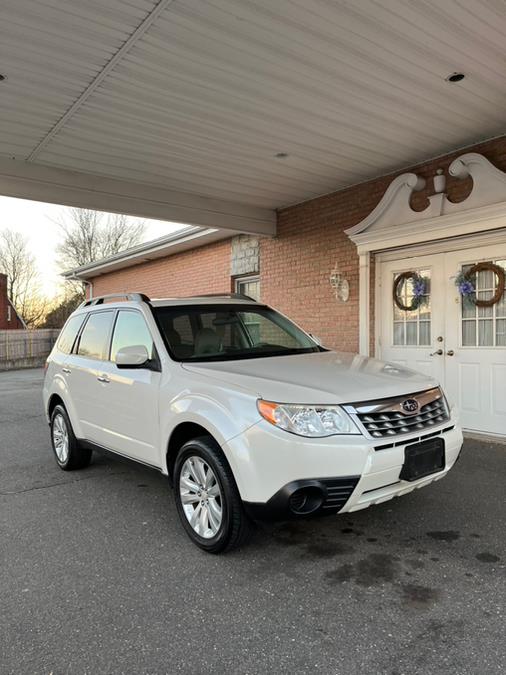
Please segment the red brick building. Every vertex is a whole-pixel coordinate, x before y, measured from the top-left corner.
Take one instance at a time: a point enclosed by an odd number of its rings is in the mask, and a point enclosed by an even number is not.
[[[284,312],[331,348],[373,355],[434,374],[466,414],[467,428],[506,436],[506,301],[504,297],[492,307],[480,309],[460,297],[455,282],[456,275],[476,262],[485,261],[506,267],[506,140],[503,136],[413,167],[279,210],[276,237],[240,235],[222,230],[190,228],[72,272],[86,281],[93,296],[116,292],[141,291],[153,297],[241,291],[254,296]],[[420,310],[400,312],[392,300],[392,287],[397,275],[408,270],[422,274],[427,284],[426,299]],[[490,298],[499,283],[490,272],[480,273],[476,281],[479,297]]]
[[[23,329],[26,327],[14,308],[8,297],[8,287],[7,282],[8,280],[6,275],[0,272],[0,330],[19,329]]]

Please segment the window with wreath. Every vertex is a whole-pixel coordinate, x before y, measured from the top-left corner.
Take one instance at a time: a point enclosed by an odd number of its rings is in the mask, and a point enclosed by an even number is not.
[[[428,268],[393,274],[392,282],[393,296],[393,344],[397,346],[426,346],[431,344],[431,305],[430,294],[431,272]]]
[[[487,262],[464,265],[457,278],[457,282],[462,298],[461,304],[462,346],[495,347],[506,347],[506,294],[505,289],[506,259]]]

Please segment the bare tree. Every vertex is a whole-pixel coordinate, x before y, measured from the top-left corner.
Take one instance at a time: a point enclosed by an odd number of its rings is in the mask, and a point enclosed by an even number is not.
[[[87,209],[69,208],[62,215],[59,222],[63,235],[63,241],[58,247],[59,263],[63,270],[82,266],[110,256],[136,245],[141,241],[145,231],[145,226],[143,222],[134,222],[125,215],[107,214]]]
[[[0,270],[8,276],[8,297],[29,328],[38,325],[45,315],[46,302],[40,293],[38,274],[34,257],[29,251],[27,238],[21,234],[10,229],[6,229],[0,232]]]
[[[62,328],[67,319],[83,300],[85,296],[80,292],[76,292],[71,288],[62,296],[55,298],[47,310],[42,327],[45,328]]]

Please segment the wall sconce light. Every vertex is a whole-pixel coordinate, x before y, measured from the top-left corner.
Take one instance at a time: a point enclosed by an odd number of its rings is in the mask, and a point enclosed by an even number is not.
[[[330,284],[334,290],[336,298],[343,302],[347,302],[349,298],[349,284],[348,280],[343,277],[339,270],[337,262],[329,277]]]

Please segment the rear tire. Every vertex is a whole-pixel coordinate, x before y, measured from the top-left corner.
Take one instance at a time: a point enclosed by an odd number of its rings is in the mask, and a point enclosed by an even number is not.
[[[63,470],[68,471],[81,469],[89,465],[92,454],[91,450],[80,447],[73,431],[71,423],[66,410],[62,405],[56,405],[51,415],[51,420],[50,425],[52,446],[56,461],[59,467]]]
[[[240,496],[231,470],[219,446],[212,437],[204,436],[189,441],[182,446],[176,458],[173,475],[174,493],[177,511],[183,526],[192,541],[203,550],[210,553],[218,553],[231,550],[240,546],[247,540],[251,532],[252,525],[244,510]]]

